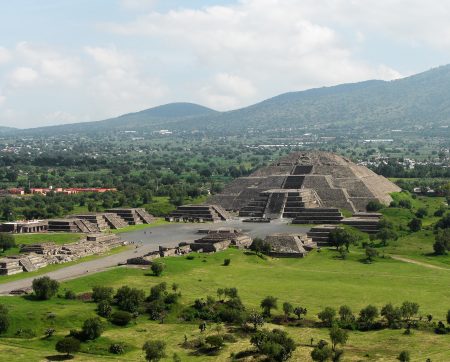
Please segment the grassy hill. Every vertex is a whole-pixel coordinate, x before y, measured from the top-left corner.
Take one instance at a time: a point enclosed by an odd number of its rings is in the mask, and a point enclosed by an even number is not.
[[[168,268],[160,279],[150,275],[148,271],[137,268],[118,268],[63,283],[61,290],[70,289],[77,293],[88,292],[95,285],[108,285],[116,288],[127,285],[144,289],[148,295],[150,287],[164,281],[169,285],[177,282],[182,294],[181,305],[168,316],[163,324],[150,320],[146,314],[139,316],[136,322],[127,327],[116,327],[104,320],[106,331],[97,341],[82,343],[82,353],[77,355],[76,360],[87,361],[120,360],[143,361],[141,347],[145,340],[160,339],[167,341],[167,358],[163,361],[171,361],[173,353],[177,353],[183,361],[229,361],[230,354],[249,349],[249,335],[239,333],[235,342],[228,343],[218,355],[197,355],[191,350],[181,347],[185,334],[189,341],[200,336],[197,322],[182,322],[177,317],[182,307],[193,303],[196,298],[214,296],[217,288],[236,287],[245,306],[259,310],[259,303],[267,294],[278,298],[279,309],[274,314],[282,314],[281,305],[286,301],[307,307],[307,319],[317,320],[317,313],[327,306],[335,308],[347,303],[355,313],[368,304],[373,304],[379,307],[389,302],[398,305],[407,300],[414,301],[420,304],[420,315],[432,314],[436,320],[442,320],[448,308],[450,274],[448,270],[435,270],[420,266],[383,258],[370,265],[361,263],[359,251],[355,250],[347,260],[336,260],[336,251],[328,250],[313,253],[304,259],[263,259],[235,249],[223,252],[209,255],[198,255],[192,261],[183,257],[163,259]],[[55,356],[54,346],[57,340],[68,333],[70,329],[79,328],[85,319],[95,316],[95,303],[55,298],[48,301],[37,301],[24,297],[1,297],[0,302],[8,306],[12,320],[9,331],[0,341],[0,353],[8,356],[8,361],[44,360],[46,356]],[[424,361],[427,357],[437,362],[450,360],[449,335],[437,335],[430,331],[415,331],[410,335],[405,335],[403,330],[383,330],[369,332],[351,331],[343,360],[394,361],[401,350],[410,350],[413,361]],[[310,340],[328,339],[328,329],[290,326],[277,326],[288,331],[298,345],[292,361],[310,361]],[[124,342],[128,347],[127,354],[116,356],[108,353],[108,346],[114,342]],[[16,330],[26,330],[31,329],[37,336],[29,338],[15,336]],[[44,331],[50,327],[56,329],[55,336],[43,339]],[[205,335],[215,334],[215,324],[210,324]],[[224,258],[231,258],[231,265],[227,267],[222,266]],[[231,331],[234,327],[224,326],[225,330]]]
[[[247,129],[264,130],[287,127],[292,128],[312,127],[363,128],[383,129],[400,128],[407,130],[419,129],[425,125],[433,125],[442,132],[449,132],[449,128],[439,128],[450,124],[450,64],[405,78],[392,81],[382,81],[374,80],[351,84],[346,84],[283,94],[245,108],[227,112],[218,112],[198,105],[187,103],[174,103],[102,121],[43,128],[25,131],[25,133],[40,133],[45,134],[106,132],[130,129],[152,131],[166,128],[177,131],[190,130],[207,130],[211,132],[234,133]]]

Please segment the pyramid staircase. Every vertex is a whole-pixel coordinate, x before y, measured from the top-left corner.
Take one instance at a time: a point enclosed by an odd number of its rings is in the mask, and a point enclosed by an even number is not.
[[[80,215],[74,215],[74,217],[83,221],[87,221],[92,224],[97,226],[96,227],[101,231],[103,231],[109,229],[109,226],[102,214],[84,214]]]
[[[136,208],[135,211],[138,217],[141,219],[142,223],[147,224],[151,224],[155,220],[153,216],[148,213],[145,209],[141,208]]]
[[[319,247],[324,246],[328,246],[330,245],[329,240],[329,235],[332,231],[336,229],[338,227],[335,225],[319,225],[321,226],[316,226],[310,229],[311,230],[307,232],[307,237],[309,238],[319,246]]]
[[[239,216],[242,217],[258,217],[260,218],[264,217],[265,212],[267,204],[268,204],[270,194],[266,193],[260,193],[257,197],[253,199],[244,207],[239,211]]]
[[[220,207],[216,205],[198,204],[200,205],[184,205],[180,206],[174,211],[170,215],[168,219],[172,219],[176,221],[186,220],[187,221],[202,221],[215,222],[229,219],[230,217],[228,213]]]
[[[128,226],[128,223],[119,216],[115,214],[111,213],[104,213],[103,216],[110,229],[119,229]]]
[[[293,190],[288,192],[286,201],[283,212],[283,218],[296,218],[298,214],[301,214],[307,208],[315,208],[320,205],[320,201],[317,196],[312,190],[308,189],[301,190]]]
[[[306,208],[301,211],[297,213],[292,223],[295,224],[340,224],[344,217],[338,208],[328,208],[320,207],[318,208]]]

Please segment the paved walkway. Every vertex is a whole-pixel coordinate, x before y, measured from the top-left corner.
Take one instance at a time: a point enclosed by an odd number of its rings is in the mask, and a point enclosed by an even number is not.
[[[170,247],[177,246],[180,241],[192,241],[202,236],[196,232],[200,228],[218,229],[222,227],[239,228],[248,233],[254,237],[263,237],[268,234],[283,232],[306,232],[309,228],[287,225],[286,221],[276,220],[271,223],[243,223],[238,219],[230,221],[212,224],[192,224],[176,223],[120,234],[121,238],[128,241],[138,243],[136,248],[119,253],[94,260],[80,263],[53,271],[39,276],[46,275],[53,279],[60,280],[64,280],[73,279],[78,277],[103,271],[109,268],[125,262],[127,259],[144,255],[151,251],[158,250],[159,245]],[[32,281],[36,276],[28,278],[22,279],[6,283],[0,284],[0,294],[7,294],[13,290],[31,287]]]

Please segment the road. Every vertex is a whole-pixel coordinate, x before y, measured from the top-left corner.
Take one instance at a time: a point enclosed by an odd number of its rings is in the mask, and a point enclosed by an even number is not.
[[[100,272],[124,262],[130,258],[141,256],[152,251],[158,250],[159,245],[170,247],[177,246],[180,241],[192,241],[203,236],[197,232],[199,228],[206,229],[216,229],[224,227],[231,228],[238,228],[248,233],[253,237],[263,237],[269,234],[278,233],[307,232],[309,228],[287,225],[286,221],[276,220],[270,223],[244,223],[238,219],[234,219],[229,221],[212,224],[191,224],[177,223],[169,224],[127,233],[120,234],[121,238],[127,241],[136,243],[136,248],[132,249],[116,254],[90,261],[83,262],[40,275],[41,276],[46,275],[55,280],[67,280],[90,274]],[[0,294],[8,294],[13,290],[27,288],[31,287],[32,281],[36,276],[6,283],[0,284]]]

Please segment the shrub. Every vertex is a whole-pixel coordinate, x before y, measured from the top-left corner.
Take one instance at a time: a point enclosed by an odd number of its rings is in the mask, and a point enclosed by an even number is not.
[[[97,313],[101,316],[105,318],[107,318],[111,315],[112,311],[112,308],[108,300],[103,300],[101,301],[100,301],[97,307]]]
[[[260,238],[255,238],[250,246],[250,249],[258,254],[260,253],[265,254],[269,254],[271,251],[271,245]]]
[[[68,357],[70,354],[78,352],[80,349],[80,342],[78,339],[71,337],[65,337],[57,342],[55,347],[56,351],[60,352],[61,353],[66,353]]]
[[[421,230],[422,226],[422,220],[418,218],[413,218],[408,224],[408,226],[411,232],[416,232]]]
[[[265,316],[270,317],[271,315],[271,310],[273,309],[277,309],[277,298],[276,298],[272,296],[268,296],[262,300],[260,305],[263,310]]]
[[[366,207],[366,210],[369,212],[375,212],[380,210],[385,207],[384,206],[382,203],[377,200],[373,200],[369,201]]]
[[[402,351],[397,358],[400,362],[409,362],[410,360],[410,355],[408,351]]]
[[[224,340],[222,336],[218,335],[211,335],[207,337],[206,336],[205,342],[209,345],[210,345],[212,349],[219,349],[223,347],[224,345]]]
[[[436,235],[435,242],[433,245],[433,248],[436,255],[446,255],[448,251],[449,249],[450,251],[450,229],[447,229],[442,231],[438,231],[438,234]]]
[[[422,219],[429,214],[428,213],[428,212],[426,208],[420,208],[416,211],[415,215],[417,218]]]
[[[127,287],[129,286],[123,286],[117,290],[117,292],[114,298],[115,298],[117,306],[122,310],[127,311],[132,313],[137,311],[143,302],[145,298],[145,294],[143,290]]]
[[[9,312],[7,307],[3,305],[0,305],[0,334],[3,333],[7,332],[8,329],[10,324],[9,318],[8,314]]]
[[[86,320],[85,321],[82,327],[80,336],[85,340],[94,340],[100,337],[103,331],[103,325],[100,320],[99,318],[90,318]]]
[[[260,354],[267,356],[269,360],[278,361],[287,361],[295,350],[296,349],[296,345],[293,339],[289,337],[286,332],[278,329],[273,329],[275,330],[269,331],[265,330],[256,332],[251,338],[250,342],[256,347]]]
[[[331,327],[333,323],[334,319],[336,315],[336,311],[332,308],[330,307],[326,307],[324,310],[319,313],[318,312],[318,317],[326,327]]]
[[[125,346],[121,343],[112,343],[109,348],[109,352],[113,354],[123,354],[125,351]]]
[[[106,301],[111,302],[112,300],[113,295],[114,291],[113,288],[109,287],[101,286],[94,286],[93,289],[92,296],[92,300],[97,303],[101,302],[102,301]]]
[[[412,204],[410,200],[408,199],[403,199],[399,201],[398,204],[400,208],[410,209],[412,208]]]
[[[145,353],[145,357],[147,361],[151,362],[155,362],[159,361],[163,358],[166,357],[165,348],[166,350],[166,344],[164,341],[157,340],[153,341],[146,341],[142,348]]]
[[[223,265],[225,266],[229,266],[231,262],[231,259],[227,258],[228,259],[224,259]]]
[[[76,293],[70,290],[67,290],[64,295],[64,298],[68,300],[75,300],[76,298]]]
[[[370,330],[376,318],[378,317],[379,313],[377,307],[376,307],[372,305],[368,305],[368,306],[362,309],[359,314],[359,318],[358,321],[360,325],[360,328],[364,330]]]
[[[4,251],[5,251],[12,248],[16,246],[15,240],[13,236],[11,234],[5,233],[0,233],[0,248]]]
[[[153,262],[151,266],[151,269],[155,276],[161,276],[165,268],[165,264],[161,262]]]
[[[47,300],[54,296],[57,292],[59,288],[59,283],[56,281],[51,279],[47,276],[43,276],[45,277],[38,278],[33,280],[32,285],[33,290],[37,298],[41,300]]]
[[[111,323],[112,323],[119,326],[126,326],[132,319],[132,314],[128,312],[124,311],[118,311],[114,313],[112,313],[110,319]]]

